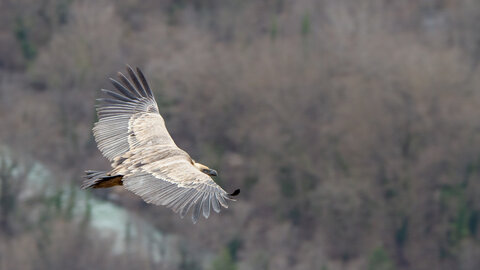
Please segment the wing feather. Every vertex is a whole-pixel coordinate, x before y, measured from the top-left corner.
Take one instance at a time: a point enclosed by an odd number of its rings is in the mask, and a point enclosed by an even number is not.
[[[120,101],[127,102],[127,104],[132,100],[128,98],[121,95],[110,90],[105,89],[101,89],[101,91]]]
[[[136,92],[134,89],[133,91],[128,89],[123,85],[119,82],[112,78],[110,78],[111,83],[113,84],[116,89],[128,98],[133,100],[137,98],[139,97],[137,95],[136,97]]]
[[[141,94],[132,84],[121,72],[118,72],[118,75],[123,84],[124,85],[128,88],[130,92],[134,93],[136,97],[141,97]]]
[[[129,66],[127,66],[127,72],[128,72],[131,79],[135,85],[136,89],[139,91],[141,96],[147,96],[147,94],[145,90],[141,84],[140,83],[132,68]]]
[[[203,203],[202,201],[203,207],[203,216],[206,218],[208,218],[210,214],[210,198],[212,194],[210,192],[209,194],[203,197]]]
[[[212,195],[211,201],[213,210],[217,213],[221,212],[220,211],[220,205],[219,203],[215,193],[214,197],[215,196],[214,198]]]
[[[140,79],[143,86],[143,88],[146,92],[147,96],[148,96],[153,99],[153,93],[146,79],[141,70],[137,67],[137,72],[138,76]]]
[[[206,218],[209,218],[211,207],[216,212],[220,212],[220,205],[227,209],[226,200],[232,200],[227,193],[208,176],[192,166],[186,157],[179,154],[153,162],[144,164],[141,156],[134,155],[123,163],[132,170],[123,177],[123,185],[127,189],[142,197],[146,202],[166,206],[170,208],[183,218],[193,206],[193,212],[192,219],[195,224],[201,214]],[[142,163],[142,166],[135,166],[136,163]],[[150,150],[155,151],[158,149],[154,147]]]

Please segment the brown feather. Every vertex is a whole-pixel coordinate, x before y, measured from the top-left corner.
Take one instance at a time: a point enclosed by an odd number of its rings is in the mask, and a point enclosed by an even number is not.
[[[100,181],[91,187],[96,188],[107,188],[115,186],[119,186],[123,185],[122,178],[124,177],[120,175]]]

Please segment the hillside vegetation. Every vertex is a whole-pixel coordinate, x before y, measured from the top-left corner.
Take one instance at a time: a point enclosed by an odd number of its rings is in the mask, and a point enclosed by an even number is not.
[[[28,160],[16,170],[10,162],[0,163],[0,269],[101,269],[242,270],[255,269],[296,270],[325,269],[405,270],[452,269],[472,270],[480,268],[480,31],[480,2],[471,0],[411,0],[399,1],[377,0],[266,0],[262,1],[168,0],[1,0],[0,7],[0,142],[15,152],[14,160]],[[123,189],[96,190],[90,195],[112,202],[142,217],[163,233],[179,236],[177,264],[163,264],[146,252],[132,248],[122,255],[112,252],[111,239],[89,225],[89,216],[71,218],[75,197],[68,203],[59,203],[57,195],[45,192],[27,199],[20,196],[30,160],[38,160],[54,173],[57,185],[71,185],[71,197],[79,191],[83,169],[106,169],[110,166],[97,149],[90,129],[96,119],[94,105],[101,88],[111,88],[107,79],[127,64],[141,67],[154,89],[161,113],[174,140],[195,159],[220,172],[217,180],[227,191],[242,188],[238,201],[225,211],[195,225],[164,208],[150,205]]]

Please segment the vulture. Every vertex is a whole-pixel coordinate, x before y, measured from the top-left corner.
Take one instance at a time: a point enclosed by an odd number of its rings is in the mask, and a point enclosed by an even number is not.
[[[109,172],[91,171],[86,171],[85,179],[82,185],[82,189],[95,188],[106,188],[116,186],[121,186],[141,197],[145,202],[165,206],[180,214],[182,218],[192,209],[192,221],[196,224],[201,214],[208,219],[212,208],[216,213],[220,212],[221,207],[228,208],[227,201],[235,201],[232,197],[239,194],[239,189],[229,194],[212,180],[212,176],[217,176],[217,172],[202,164],[194,161],[189,154],[177,146],[167,130],[164,120],[160,114],[154,95],[140,68],[136,68],[136,73],[130,66],[126,66],[129,78],[120,72],[118,74],[119,80],[109,79],[117,91],[102,89],[106,97],[98,99],[97,111],[98,119],[93,128],[93,134],[99,150],[111,163],[112,168]]]

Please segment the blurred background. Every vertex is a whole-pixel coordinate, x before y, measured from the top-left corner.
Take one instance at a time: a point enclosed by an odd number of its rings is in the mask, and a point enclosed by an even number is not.
[[[183,1],[165,0],[1,0],[0,9],[0,269],[110,269],[233,270],[264,269],[321,270],[480,269],[480,2],[475,0],[349,0],[205,0]],[[84,169],[107,170],[110,165],[97,149],[91,130],[96,118],[94,107],[100,88],[112,88],[107,79],[128,64],[142,68],[151,84],[170,133],[180,147],[189,152],[194,159],[220,171],[216,181],[228,191],[241,187],[242,193],[230,208],[195,225],[164,207],[151,206],[123,188],[89,191],[79,190]]]

